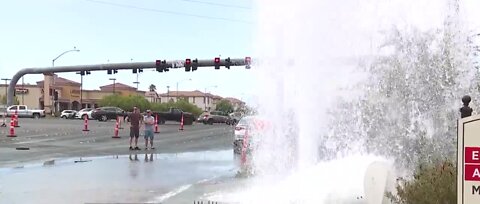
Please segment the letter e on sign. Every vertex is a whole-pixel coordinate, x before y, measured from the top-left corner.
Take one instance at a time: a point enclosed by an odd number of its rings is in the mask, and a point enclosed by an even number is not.
[[[465,152],[465,163],[476,163],[480,164],[480,147],[465,147],[464,154]]]

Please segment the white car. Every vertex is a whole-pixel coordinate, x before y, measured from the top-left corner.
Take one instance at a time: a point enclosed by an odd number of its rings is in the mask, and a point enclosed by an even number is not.
[[[85,108],[83,109],[82,109],[76,113],[75,117],[78,119],[84,119],[86,115],[87,117],[88,115],[88,120],[93,119],[92,117],[92,113],[94,109],[92,108]]]
[[[63,110],[61,113],[60,117],[63,119],[71,119],[76,117],[76,111],[74,110]]]

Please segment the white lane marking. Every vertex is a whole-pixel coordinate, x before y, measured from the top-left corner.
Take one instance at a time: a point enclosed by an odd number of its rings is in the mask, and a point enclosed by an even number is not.
[[[178,188],[163,195],[159,197],[154,201],[156,202],[163,202],[163,201],[172,197],[188,189],[192,186],[192,184],[188,184],[188,185],[181,186]]]

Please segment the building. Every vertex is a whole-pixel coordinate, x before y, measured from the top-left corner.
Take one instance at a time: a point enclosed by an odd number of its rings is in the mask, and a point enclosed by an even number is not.
[[[97,107],[100,100],[104,97],[114,93],[126,96],[131,95],[145,95],[145,91],[139,91],[135,88],[121,83],[110,84],[100,87],[100,90],[81,90],[81,84],[77,82],[57,76],[54,74],[51,76],[54,83],[49,86],[53,89],[48,91],[47,101],[44,97],[44,80],[36,82],[36,85],[29,84],[16,86],[16,96],[20,103],[26,105],[31,108],[40,109],[46,109],[47,106],[51,106],[54,104],[49,104],[54,98],[54,92],[58,93],[58,99],[54,106],[56,110],[61,111],[67,109],[79,110],[83,108],[93,108]],[[6,85],[0,85],[0,95],[3,96],[6,92]],[[45,104],[46,100],[47,104]]]
[[[148,101],[153,102],[160,103],[175,102],[181,99],[185,100],[195,105],[199,108],[206,111],[214,110],[219,102],[224,99],[223,97],[209,93],[202,92],[198,90],[193,91],[170,91],[166,93],[158,94],[155,92],[146,92],[145,97]],[[235,110],[240,107],[242,107],[246,104],[244,102],[235,98],[224,98],[231,102]]]
[[[188,102],[193,104],[203,110],[211,110],[215,109],[216,105],[222,98],[222,97],[214,95],[209,93],[205,93],[197,90],[193,91],[170,91],[166,93],[158,94],[154,92],[147,92],[145,96],[150,102],[164,103],[171,102],[175,102],[181,99],[187,100]]]
[[[230,97],[225,98],[224,99],[229,101],[232,104],[235,111],[239,109],[244,108],[246,104],[242,101],[236,98]]]
[[[42,88],[37,86],[37,85],[28,84],[20,85],[22,84],[15,86],[15,95],[19,102],[20,103],[26,105],[30,108],[34,108],[36,109],[40,108],[39,103],[40,105],[40,99],[43,93],[42,94],[43,89]],[[6,95],[8,85],[3,84],[1,85],[0,86],[0,95],[2,98],[7,96]]]

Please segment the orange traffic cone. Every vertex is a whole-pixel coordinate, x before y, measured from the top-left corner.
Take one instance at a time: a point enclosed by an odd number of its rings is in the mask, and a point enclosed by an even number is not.
[[[83,131],[89,131],[88,126],[88,117],[89,116],[85,115],[84,120],[84,127]]]
[[[114,132],[114,136],[111,137],[113,138],[120,138],[119,133],[118,135],[119,131],[119,121],[118,116],[115,124]]]
[[[153,133],[160,133],[158,125],[158,115],[155,115],[155,132]]]
[[[244,137],[243,140],[241,156],[241,161],[242,165],[246,165],[247,157],[247,152],[249,141],[248,142],[249,138],[248,133],[248,127],[245,131]]]
[[[183,112],[181,116],[180,126],[179,130],[183,131],[184,129],[184,117]]]
[[[18,112],[16,109],[15,112],[14,117],[15,115],[14,120],[14,127],[20,127],[18,124]]]
[[[119,123],[119,129],[124,129],[122,126],[124,119],[124,117],[121,117],[118,119]]]
[[[14,121],[12,120],[11,119],[10,126],[10,132],[8,136],[6,137],[17,137],[15,133]]]

